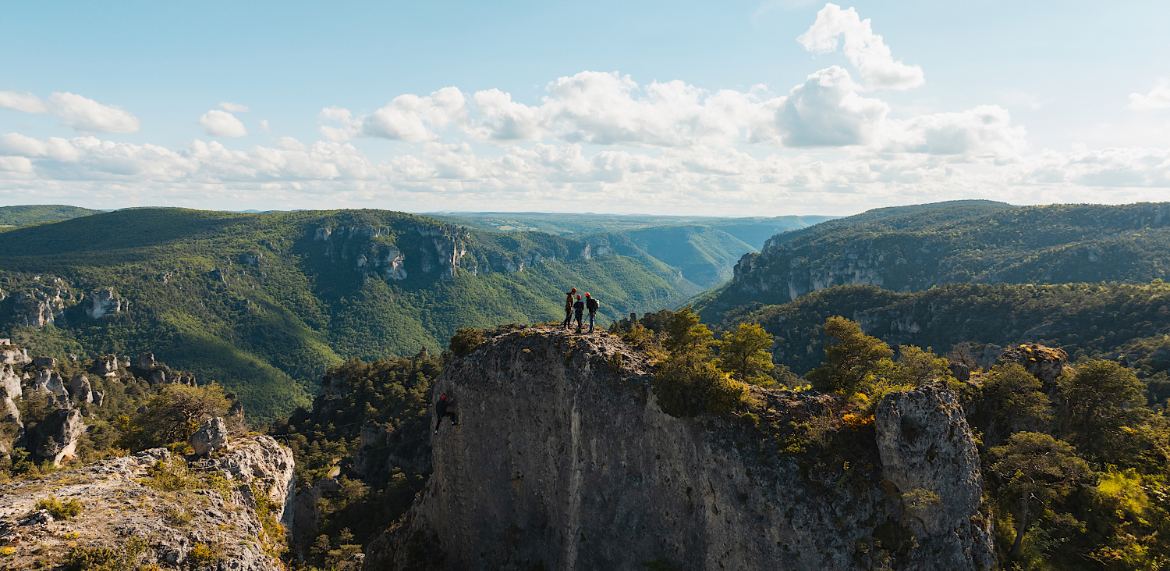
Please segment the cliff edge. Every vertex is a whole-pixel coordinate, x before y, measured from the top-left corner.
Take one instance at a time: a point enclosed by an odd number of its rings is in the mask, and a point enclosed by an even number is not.
[[[691,419],[670,417],[660,410],[651,391],[652,371],[646,357],[605,332],[579,337],[549,328],[530,328],[497,335],[445,368],[434,394],[448,393],[456,398],[458,425],[445,422],[432,437],[433,475],[406,518],[368,547],[364,569],[556,569],[638,569],[651,562],[680,569],[993,569],[992,523],[980,512],[982,483],[974,440],[953,394],[934,384],[890,396],[879,405],[875,420],[842,417],[843,401],[827,394],[752,389],[753,411]]]

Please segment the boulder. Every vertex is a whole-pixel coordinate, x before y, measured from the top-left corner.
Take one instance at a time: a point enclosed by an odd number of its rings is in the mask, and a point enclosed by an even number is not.
[[[227,429],[222,417],[216,417],[205,421],[200,428],[191,438],[190,442],[196,454],[202,456],[208,455],[225,447],[228,441],[228,436]]]
[[[92,388],[89,379],[83,374],[77,374],[69,381],[69,393],[75,402],[93,403]]]
[[[48,415],[41,423],[36,426],[36,434],[34,438],[34,449],[37,456],[58,466],[65,460],[73,456],[76,451],[77,440],[85,431],[85,426],[80,411],[73,409],[57,409]]]
[[[153,353],[142,353],[138,358],[137,364],[139,369],[146,370],[152,369],[155,365],[155,359]]]
[[[105,392],[100,390],[92,392],[93,402],[96,406],[101,407],[104,402]]]

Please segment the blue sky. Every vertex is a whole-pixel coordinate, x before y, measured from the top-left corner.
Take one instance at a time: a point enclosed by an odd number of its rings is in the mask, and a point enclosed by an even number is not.
[[[407,210],[520,210],[775,215],[801,213],[847,214],[872,207],[960,198],[989,198],[1017,203],[1165,201],[1170,170],[1170,3],[866,2],[834,4],[774,0],[763,2],[258,3],[37,2],[0,6],[0,204],[66,203],[98,208],[168,205],[218,209],[371,207]]]

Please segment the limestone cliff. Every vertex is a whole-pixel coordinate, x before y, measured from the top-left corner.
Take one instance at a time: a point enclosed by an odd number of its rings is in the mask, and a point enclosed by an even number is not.
[[[434,390],[455,396],[459,425],[444,424],[432,438],[433,475],[406,520],[368,547],[365,569],[637,569],[654,560],[684,569],[988,569],[994,566],[991,525],[981,512],[982,483],[974,440],[951,392],[930,386],[891,397],[880,405],[877,422],[840,417],[843,401],[826,394],[755,390],[756,413],[677,419],[661,412],[650,389],[652,370],[645,357],[605,332],[581,338],[550,329],[529,329],[498,335],[446,367]],[[813,427],[806,432],[793,433],[793,426]]]

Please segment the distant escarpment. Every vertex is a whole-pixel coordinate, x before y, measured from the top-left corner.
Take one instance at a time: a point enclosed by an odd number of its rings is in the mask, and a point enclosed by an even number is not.
[[[645,564],[690,569],[993,569],[992,524],[982,503],[982,478],[975,441],[954,395],[937,384],[888,395],[872,417],[844,414],[844,399],[832,395],[752,389],[749,403],[728,414],[676,419],[662,412],[651,389],[654,374],[647,357],[605,332],[582,337],[538,327],[497,335],[446,366],[433,391],[454,396],[457,424],[443,423],[431,437],[433,474],[405,520],[368,547],[364,569],[639,569]]]
[[[733,280],[722,289],[697,304],[705,321],[718,322],[726,311],[749,304],[781,304],[808,293],[840,285],[874,285],[897,292],[916,291],[947,283],[1061,283],[1116,281],[1133,283],[1166,277],[1170,261],[1170,203],[1149,203],[1115,206],[1081,205],[1018,207],[959,204],[875,218],[868,213],[774,236],[758,254],[746,254],[735,267]]]

